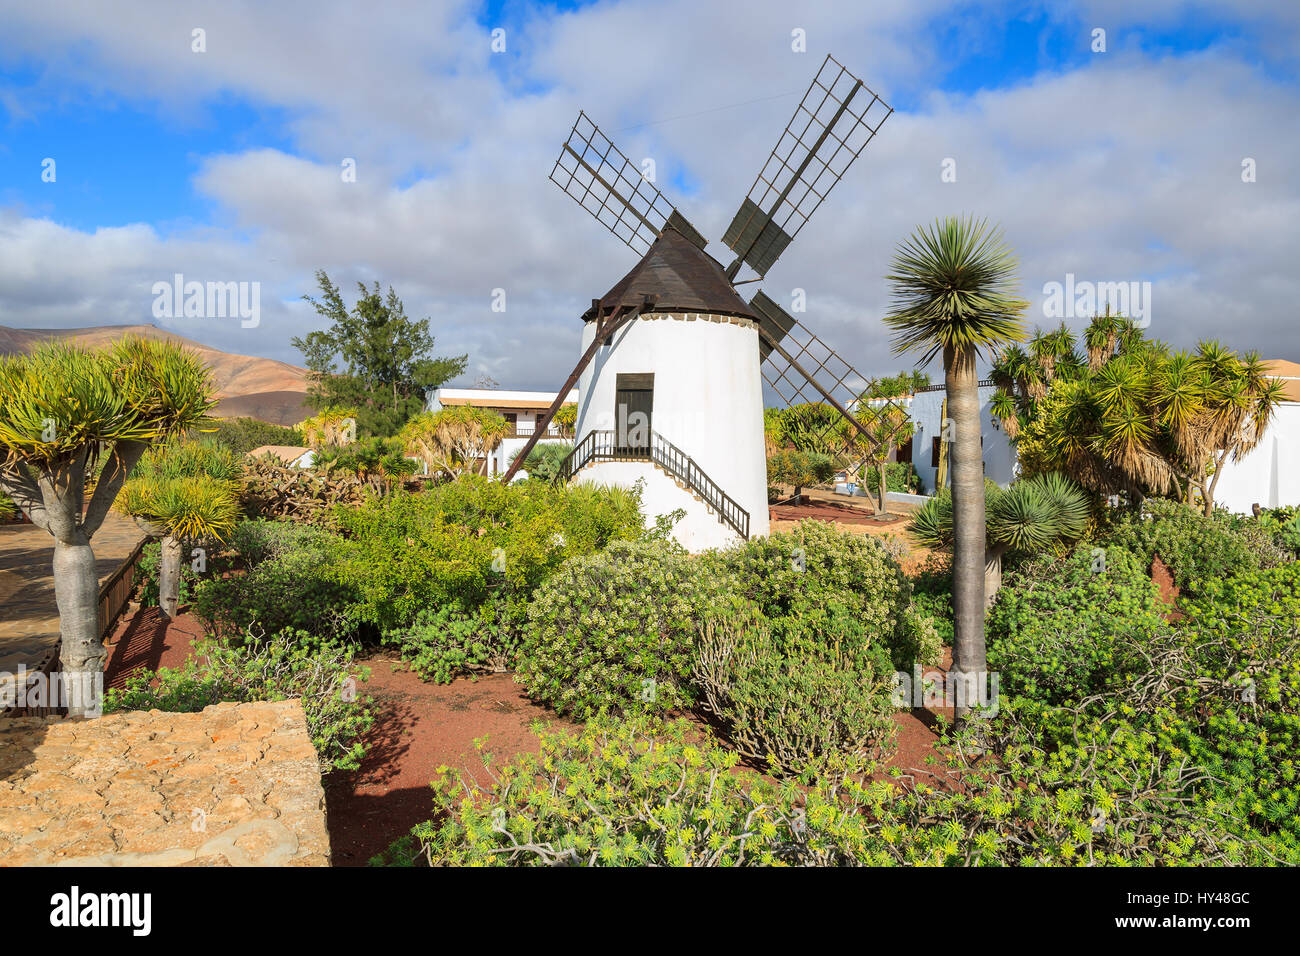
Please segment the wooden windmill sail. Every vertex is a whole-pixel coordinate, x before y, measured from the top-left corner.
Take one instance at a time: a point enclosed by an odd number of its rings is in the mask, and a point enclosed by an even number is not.
[[[620,240],[643,257],[641,264],[583,316],[599,323],[598,330],[524,448],[503,477],[508,482],[514,477],[568,394],[600,348],[625,325],[652,308],[663,308],[662,295],[696,296],[711,300],[707,308],[694,307],[690,301],[668,303],[675,308],[745,315],[757,321],[763,378],[775,399],[786,406],[807,402],[826,403],[839,414],[824,426],[819,442],[828,447],[838,444],[843,455],[855,460],[878,442],[852,412],[870,382],[824,342],[759,289],[746,303],[737,287],[761,281],[891,114],[893,109],[832,57],[827,56],[721,239],[735,257],[725,269],[704,251],[708,241],[582,111],[577,119],[549,177]],[[636,296],[631,280],[641,270],[658,270],[655,296]],[[673,280],[686,276],[679,293]],[[743,269],[750,277],[738,280]]]

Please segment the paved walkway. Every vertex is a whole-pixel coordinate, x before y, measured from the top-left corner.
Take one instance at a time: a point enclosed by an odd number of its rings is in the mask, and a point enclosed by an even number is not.
[[[53,656],[59,643],[59,622],[52,576],[53,541],[48,533],[28,523],[0,525],[0,673],[15,674],[21,664],[32,670],[40,670]],[[97,561],[97,569],[101,585],[133,551],[144,536],[133,520],[111,512],[91,542]]]

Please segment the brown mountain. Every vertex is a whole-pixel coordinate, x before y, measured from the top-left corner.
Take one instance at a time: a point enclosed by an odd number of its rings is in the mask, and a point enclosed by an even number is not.
[[[217,396],[221,401],[213,413],[222,416],[246,416],[280,425],[291,425],[312,414],[305,404],[308,370],[279,361],[224,352],[149,325],[104,326],[76,329],[16,329],[0,325],[0,354],[26,353],[37,343],[49,339],[74,339],[81,344],[92,347],[105,345],[127,334],[175,342],[193,351],[211,370]]]

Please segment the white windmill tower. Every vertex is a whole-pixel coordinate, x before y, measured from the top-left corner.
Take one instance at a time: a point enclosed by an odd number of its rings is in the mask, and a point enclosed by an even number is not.
[[[584,314],[583,354],[559,394],[580,385],[574,449],[561,472],[562,478],[629,486],[642,481],[647,520],[681,509],[685,514],[673,533],[689,551],[721,547],[768,531],[766,466],[763,429],[764,381],[777,402],[825,401],[852,424],[850,445],[876,444],[849,411],[867,380],[759,290],[747,303],[736,290],[738,284],[760,281],[893,110],[828,55],[722,239],[736,256],[727,268],[704,251],[707,241],[581,112],[550,177],[643,258]],[[561,404],[558,398],[503,479],[509,482]],[[743,265],[754,275],[737,283]]]

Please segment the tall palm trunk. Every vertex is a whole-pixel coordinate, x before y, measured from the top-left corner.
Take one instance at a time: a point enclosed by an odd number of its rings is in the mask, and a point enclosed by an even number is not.
[[[984,636],[985,507],[978,387],[974,348],[954,350],[951,346],[945,349],[945,380],[949,411],[953,424],[952,465],[952,489],[954,532],[953,599],[955,631],[952,669],[958,686],[967,690],[957,701],[956,718],[961,723],[966,717],[976,693],[975,681],[987,670]]]
[[[99,716],[99,695],[91,692],[101,680],[106,653],[102,643],[98,618],[99,588],[95,557],[88,537],[77,526],[66,535],[55,538],[53,569],[56,602],[60,616],[61,656],[60,667],[69,696],[68,714],[74,717]]]
[[[159,602],[161,611],[168,620],[176,615],[179,603],[179,591],[181,568],[182,545],[179,539],[172,535],[167,535],[161,540],[159,578]]]

